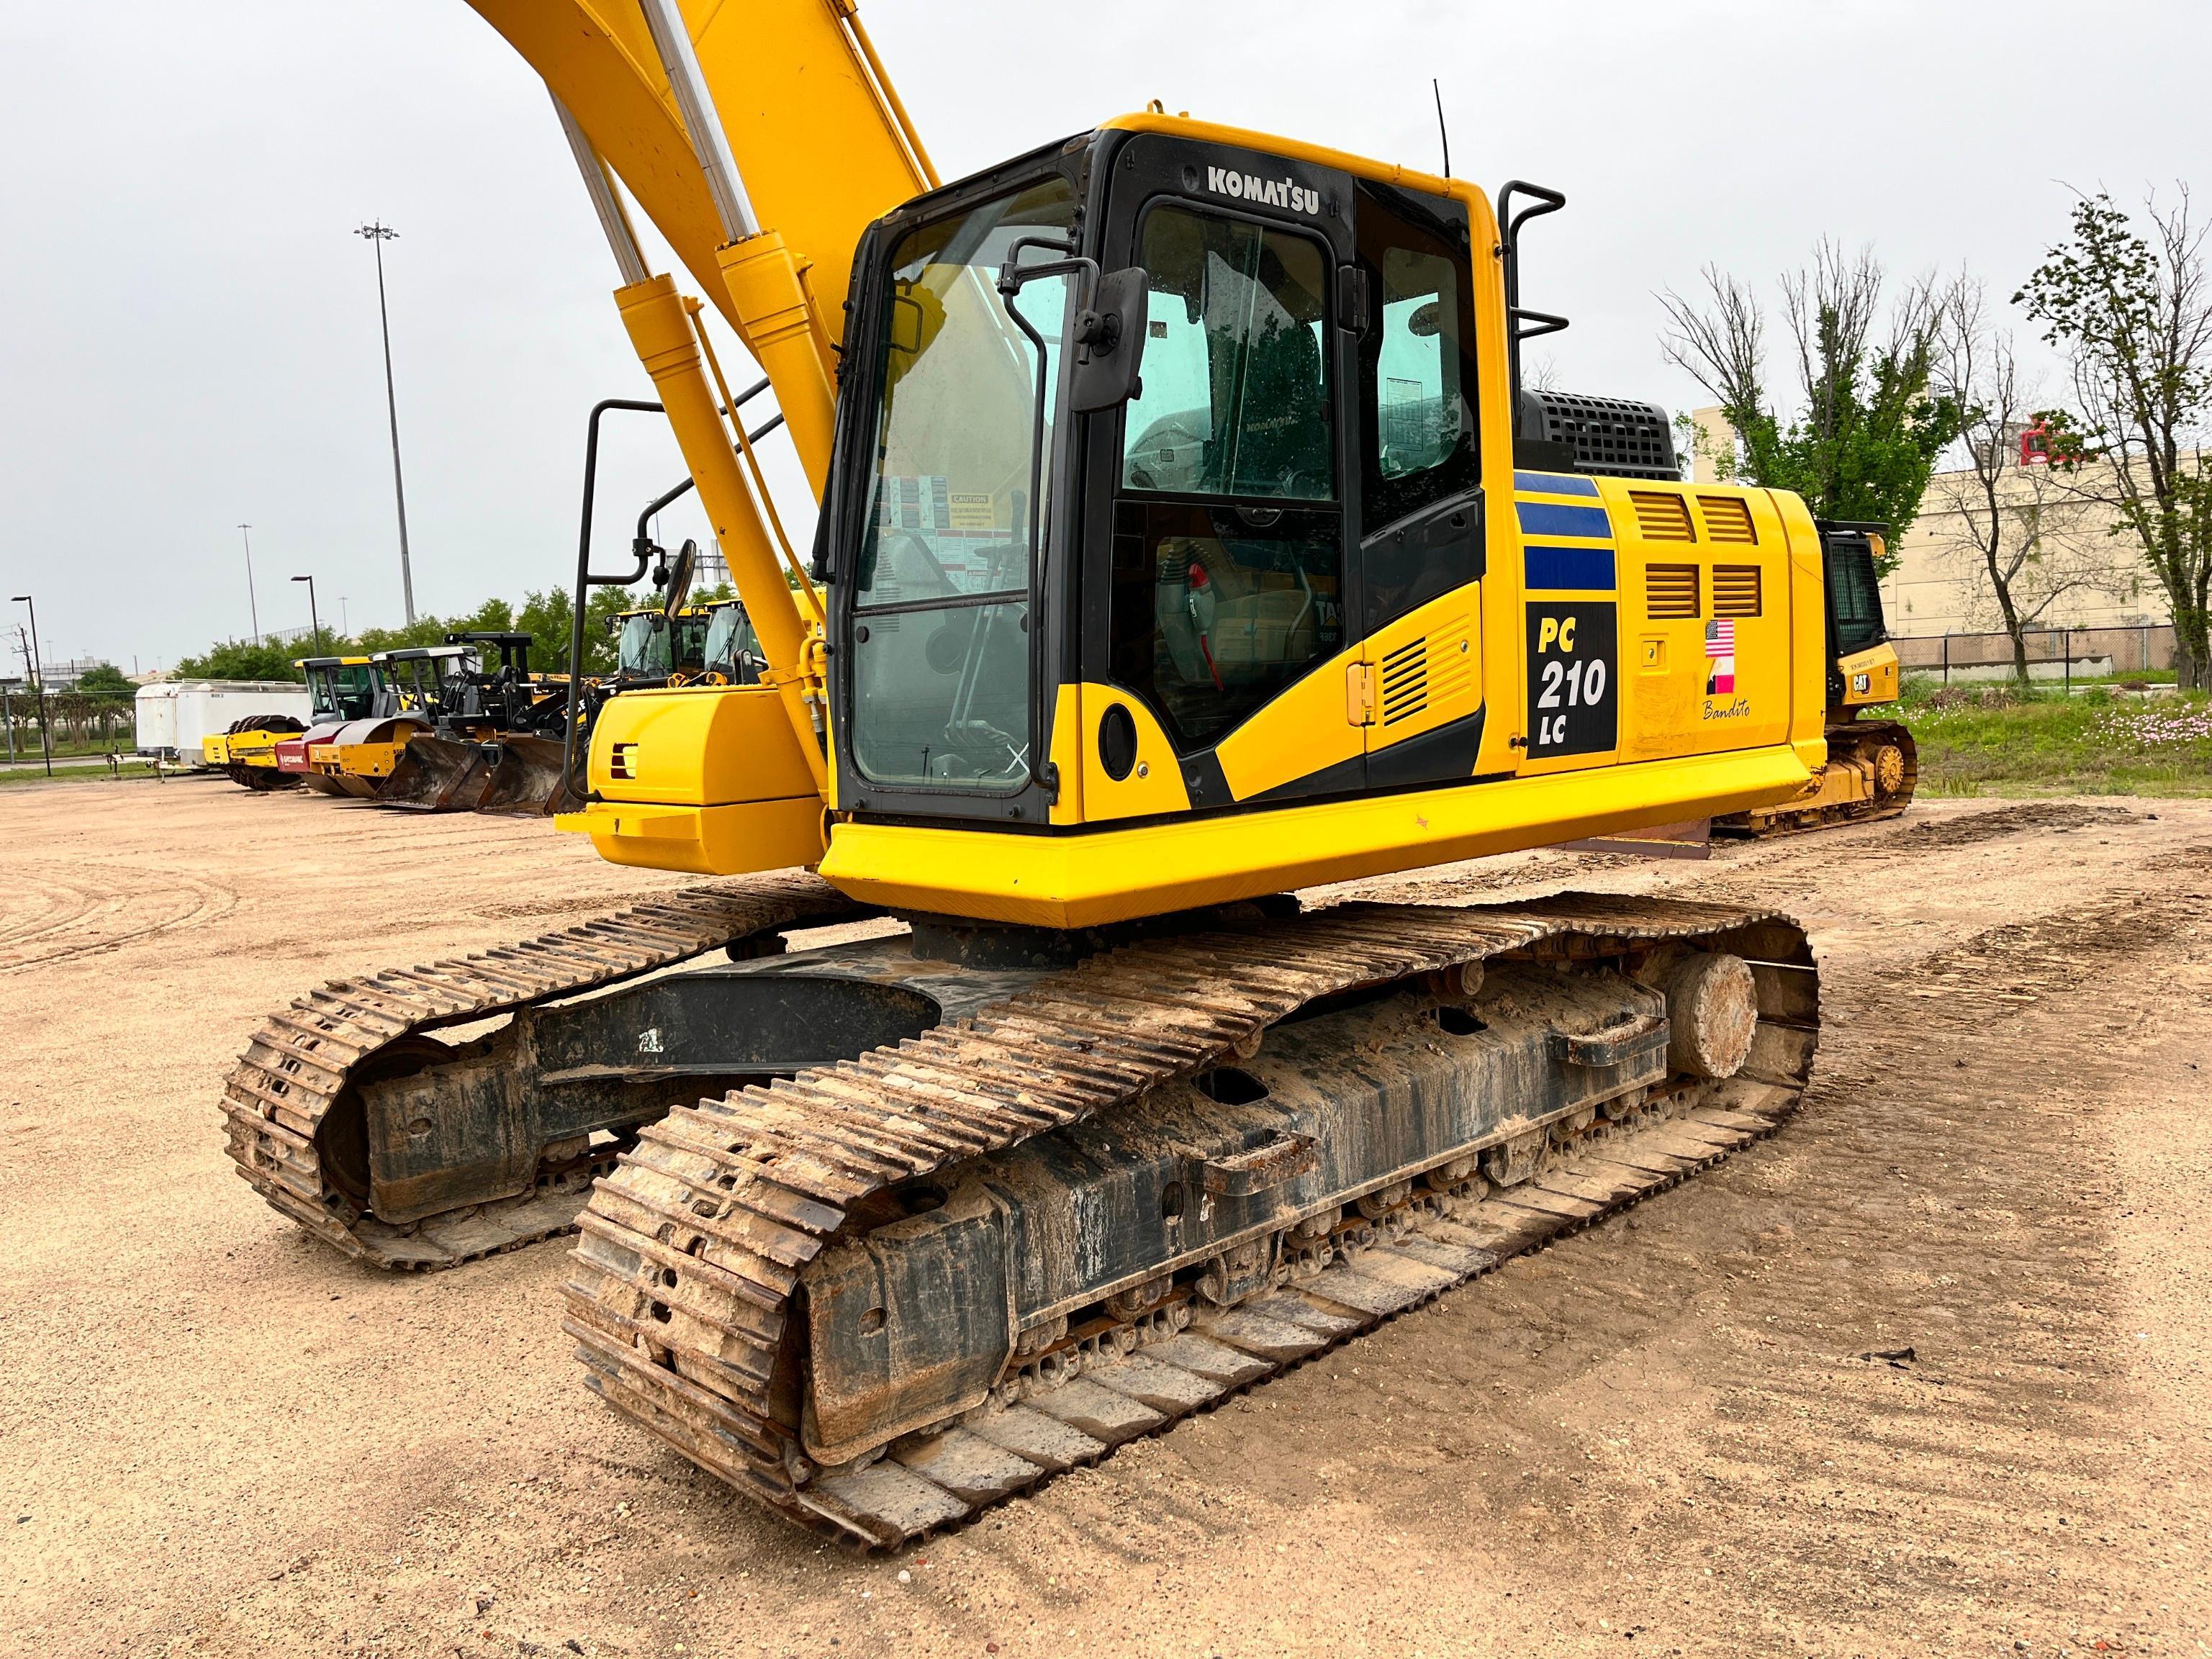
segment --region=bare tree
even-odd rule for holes
[[[1662,351],[1714,397],[1736,434],[1735,453],[1712,457],[1723,476],[1798,492],[1820,518],[1882,521],[1901,533],[1916,515],[1936,456],[1955,434],[1955,412],[1930,386],[1946,313],[1933,278],[1921,277],[1885,306],[1886,273],[1869,249],[1849,256],[1833,240],[1817,246],[1811,265],[1780,278],[1784,322],[1796,357],[1797,411],[1786,416],[1770,402],[1766,385],[1766,318],[1749,286],[1710,265],[1704,271],[1707,295],[1696,303],[1668,290],[1658,296],[1669,320]]]
[[[2025,686],[2029,678],[2027,636],[2063,597],[2085,591],[2110,592],[2115,585],[2109,566],[2093,551],[2103,526],[2086,507],[2073,471],[2078,457],[2063,442],[2050,465],[2020,465],[2019,437],[2040,414],[2036,391],[2023,377],[2010,335],[1990,325],[1982,285],[1962,277],[1942,293],[1943,321],[1933,383],[1959,409],[1964,467],[1936,476],[1923,513],[1942,552],[1973,568],[1976,607],[1991,604],[2012,645],[2016,678]]]
[[[2054,248],[2014,299],[2069,355],[2083,435],[2109,467],[2095,470],[2094,492],[2117,513],[2117,533],[2130,536],[2166,593],[2176,631],[2178,678],[2184,686],[2203,686],[2212,674],[2212,480],[2203,453],[2212,410],[2212,286],[2203,256],[2205,232],[2193,222],[2186,186],[2171,210],[2146,201],[2147,237],[2104,192],[2076,200],[2068,241]]]

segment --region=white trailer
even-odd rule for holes
[[[306,685],[293,682],[191,681],[155,682],[139,688],[135,702],[135,753],[144,758],[195,769],[203,765],[203,738],[227,731],[234,721],[250,716],[289,714],[307,724],[312,715],[312,700]]]

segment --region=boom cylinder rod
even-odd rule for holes
[[[676,0],[640,0],[641,9],[721,225],[725,243],[735,243],[758,234],[759,224]]]
[[[588,196],[607,239],[625,287],[645,281],[649,273],[627,212],[600,156],[569,110],[549,88],[560,123],[582,176]]]

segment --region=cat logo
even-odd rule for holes
[[[1870,691],[1871,674],[1865,672],[1854,673],[1852,679],[1852,690],[1855,695],[1864,695]]]

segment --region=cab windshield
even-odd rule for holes
[[[350,720],[366,718],[371,714],[374,697],[373,671],[368,664],[331,665],[309,670],[314,714]]]
[[[1022,264],[1046,264],[1065,253],[1075,223],[1073,191],[1057,176],[908,232],[895,246],[879,331],[881,404],[877,425],[876,476],[854,585],[853,757],[869,778],[905,785],[1015,789],[1027,781],[1030,744],[1028,667],[1032,463],[1041,443],[1049,453],[1052,405],[1071,288],[1066,276],[1030,280],[1009,303],[996,289],[999,271],[1024,237],[1046,243],[1019,250]],[[1038,418],[1041,373],[1045,418]]]
[[[706,663],[706,641],[708,626],[708,617],[696,612],[688,612],[676,617],[672,624],[672,658],[675,669],[696,673]]]
[[[623,620],[617,639],[617,659],[619,672],[629,678],[665,678],[671,671],[671,651],[666,617],[658,611],[632,614]]]
[[[757,636],[744,607],[736,604],[716,608],[708,622],[703,651],[704,666],[708,672],[721,674],[731,684],[753,684],[761,654]]]

